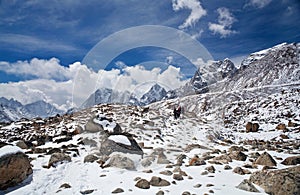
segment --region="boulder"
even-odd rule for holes
[[[212,159],[212,161],[217,162],[214,164],[218,164],[216,163],[221,164],[229,164],[227,163],[232,162],[232,158],[228,155],[226,154],[222,154],[224,155],[217,156]]]
[[[88,121],[85,126],[85,131],[92,133],[101,132],[105,131],[104,130],[102,126],[102,125],[99,124],[94,122],[95,119],[97,119],[97,117],[93,117],[89,120]]]
[[[145,179],[140,179],[140,181],[139,179],[135,185],[137,187],[143,189],[149,189],[150,187],[150,182]]]
[[[108,163],[108,166],[116,167],[118,168],[130,170],[135,170],[136,168],[134,162],[129,158],[125,156],[123,156],[119,154],[114,154],[116,155],[111,156]]]
[[[288,165],[295,165],[300,164],[300,156],[290,156],[292,157],[288,157],[282,162],[281,163],[281,164]]]
[[[249,180],[245,179],[237,186],[235,187],[237,188],[245,191],[252,192],[260,192]]]
[[[166,180],[156,176],[153,176],[150,181],[150,185],[155,186],[159,186],[159,187],[163,186],[167,186],[171,185],[169,181]]]
[[[84,161],[84,163],[88,162],[92,163],[98,160],[99,158],[96,156],[92,154],[88,154],[90,155],[85,156]]]
[[[281,123],[277,125],[276,128],[277,130],[281,130],[286,131],[287,129],[285,124]]]
[[[263,152],[256,160],[254,163],[260,165],[268,166],[273,167],[271,166],[276,166],[277,163],[276,162],[272,157],[271,155],[266,152]]]
[[[63,153],[53,153],[50,158],[48,163],[48,167],[49,169],[52,165],[52,167],[56,167],[57,164],[65,162],[71,162],[71,157]]]
[[[116,188],[115,190],[111,192],[112,194],[123,193],[125,191],[121,188]]]
[[[22,149],[28,149],[28,147],[26,143],[22,140],[20,140],[16,143],[16,147],[17,146]]]
[[[259,126],[259,124],[258,123],[254,123],[248,122],[246,125],[246,131],[247,133],[252,132],[258,132]]]
[[[215,169],[214,166],[210,166],[208,167],[207,167],[204,169],[211,173],[215,173]]]
[[[8,187],[12,187],[15,186],[23,181],[33,172],[31,166],[28,156],[21,152],[17,152],[17,153],[10,154],[6,154],[0,157],[0,190],[4,190],[8,188]],[[12,147],[14,146],[9,146]]]
[[[266,193],[274,195],[293,195],[300,194],[300,166],[295,166],[293,167],[292,167],[280,170],[262,171],[252,173],[250,177],[250,182],[251,182],[258,185],[264,189]]]
[[[180,174],[174,174],[173,177],[173,179],[180,181],[183,180],[183,176]]]
[[[200,158],[196,155],[194,157],[190,159],[189,164],[189,166],[196,166],[205,165],[206,163],[204,160]]]
[[[245,161],[247,159],[247,155],[240,151],[232,151],[229,155],[232,159],[240,161]]]
[[[100,152],[102,155],[106,155],[108,156],[114,152],[118,152],[125,153],[134,154],[143,155],[143,151],[138,144],[131,135],[119,135],[122,136],[127,137],[127,138],[130,143],[130,145],[125,144],[121,142],[117,142],[108,138],[106,139],[101,143]],[[111,135],[114,136],[116,135]]]

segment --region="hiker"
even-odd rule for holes
[[[174,119],[178,119],[180,117],[181,111],[181,107],[179,104],[177,107],[175,106],[173,111],[174,117]]]

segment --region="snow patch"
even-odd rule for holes
[[[16,146],[7,145],[0,148],[0,158],[7,155],[19,153],[19,152],[23,153],[23,152],[20,148]]]
[[[113,141],[117,143],[122,143],[122,144],[130,146],[131,144],[129,140],[126,136],[122,135],[111,135],[108,139]]]

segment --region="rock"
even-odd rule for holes
[[[214,166],[210,166],[208,167],[207,167],[204,169],[211,173],[215,173],[215,169]]]
[[[116,167],[118,168],[130,170],[134,170],[136,169],[135,166],[134,162],[129,158],[125,156],[123,156],[119,154],[114,154],[116,155],[111,156],[108,163],[108,166]]]
[[[257,132],[259,128],[259,124],[258,123],[254,123],[248,122],[246,125],[246,131],[247,133],[252,132]]]
[[[187,191],[185,191],[181,194],[184,195],[191,195],[191,193]]]
[[[84,163],[90,162],[91,163],[92,163],[98,160],[99,158],[97,156],[90,154],[88,155],[84,158]]]
[[[58,188],[71,188],[71,185],[67,184],[69,183],[65,183],[63,184]]]
[[[245,179],[237,186],[235,187],[237,188],[245,191],[254,192],[258,192],[260,191],[256,189],[256,188],[249,180]]]
[[[240,151],[232,151],[229,155],[232,159],[240,161],[245,161],[247,159],[247,155]]]
[[[150,187],[150,182],[145,179],[142,179],[138,180],[138,182],[134,185],[137,187],[143,189],[149,189]]]
[[[289,139],[289,137],[287,135],[283,134],[282,135],[281,133],[280,138],[285,139]]]
[[[85,131],[92,133],[100,132],[104,132],[104,130],[102,126],[102,125],[99,124],[94,122],[94,118],[96,121],[97,117],[93,117],[86,123],[85,127]]]
[[[22,140],[20,140],[16,143],[16,147],[17,146],[22,149],[28,149],[28,147],[26,143]]]
[[[157,192],[156,195],[164,195],[164,192],[161,190]]]
[[[169,176],[173,174],[171,171],[167,170],[163,171],[162,171],[159,173],[165,175]]]
[[[148,170],[143,170],[144,173],[152,173],[154,172],[150,169],[146,169]]]
[[[265,171],[261,171],[257,172],[251,174],[250,178],[250,182],[251,182],[258,185],[264,189],[266,193],[274,195],[293,195],[300,194],[300,166],[295,166],[293,167],[292,167],[280,170]]]
[[[153,176],[150,181],[150,185],[155,186],[167,186],[171,185],[169,181],[166,180],[156,176]]]
[[[225,165],[224,168],[224,170],[231,170],[233,168],[231,166],[227,165]]]
[[[111,192],[112,194],[123,193],[125,191],[121,188],[116,188],[115,190]]]
[[[61,149],[59,148],[51,148],[46,154],[46,155],[50,155],[56,153],[61,153]]]
[[[278,130],[279,130],[287,131],[286,125],[282,123],[281,123],[277,125],[276,128]]]
[[[288,165],[295,165],[300,164],[300,156],[290,156],[292,157],[288,157],[282,162],[281,163],[281,164]]]
[[[276,166],[277,163],[276,162],[272,157],[271,155],[266,152],[263,153],[258,157],[254,163],[259,165],[272,166]]]
[[[12,187],[15,186],[23,181],[33,172],[31,166],[28,156],[27,156],[21,152],[17,152],[19,153],[12,154],[8,154],[1,157],[0,158],[0,190],[4,190],[8,188],[8,187]]]
[[[232,153],[234,151],[239,151],[244,152],[248,150],[241,146],[231,146],[228,150],[229,153]]]
[[[133,154],[143,155],[143,151],[142,150],[137,143],[133,138],[134,137],[127,135],[129,136],[126,136],[130,142],[131,145],[122,144],[109,139],[105,139],[101,144],[100,153],[103,155],[107,155],[108,157],[111,153],[116,152],[126,153]]]
[[[296,127],[300,125],[296,123],[295,123],[290,120],[288,122],[288,127]]]
[[[221,164],[229,164],[227,163],[232,162],[232,158],[228,155],[226,154],[222,154],[224,155],[217,156],[212,159],[212,160],[216,162],[215,164],[218,164],[216,163]]]
[[[82,142],[84,145],[88,145],[92,147],[96,147],[97,146],[97,142],[94,140],[88,138],[84,138],[83,140],[82,138]]]
[[[183,180],[183,176],[180,174],[174,174],[173,177],[173,179],[180,181]]]
[[[143,158],[141,161],[141,165],[144,167],[148,167],[149,166],[154,162],[155,158],[154,156],[148,156],[150,157]]]
[[[48,163],[48,167],[52,167],[50,166],[55,167],[56,165],[56,164],[64,162],[64,161],[71,162],[71,157],[63,153],[53,153],[50,158]]]
[[[233,169],[233,172],[238,174],[241,175],[245,175],[246,174],[244,170],[244,169],[241,168],[241,167],[237,167]]]
[[[81,194],[90,194],[94,192],[95,190],[93,188],[92,190],[88,190],[80,191]]]
[[[156,153],[158,158],[157,159],[157,164],[168,164],[171,162],[166,158],[168,157],[164,154],[163,149],[159,148],[157,148],[154,153]]]
[[[116,124],[116,125],[113,129],[113,133],[117,134],[121,134],[122,132],[121,126],[117,123]]]
[[[203,185],[201,184],[197,184],[192,187],[196,188],[199,188]]]
[[[200,159],[197,155],[195,156],[191,159],[190,158],[189,165],[190,166],[197,166],[204,165],[207,163],[202,159]]]

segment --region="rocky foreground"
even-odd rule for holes
[[[106,104],[100,105],[69,115],[58,116],[44,119],[23,120],[9,124],[2,124],[0,132],[0,193],[21,194],[106,194],[114,193],[133,194],[258,194],[292,195],[300,194],[300,126],[299,91],[297,86],[286,86],[276,92],[253,98],[253,94],[257,94],[259,89],[253,89],[237,93],[209,94],[190,96],[180,99],[184,112],[179,120],[173,120],[172,109],[179,100],[169,100],[152,104],[146,107]]]

